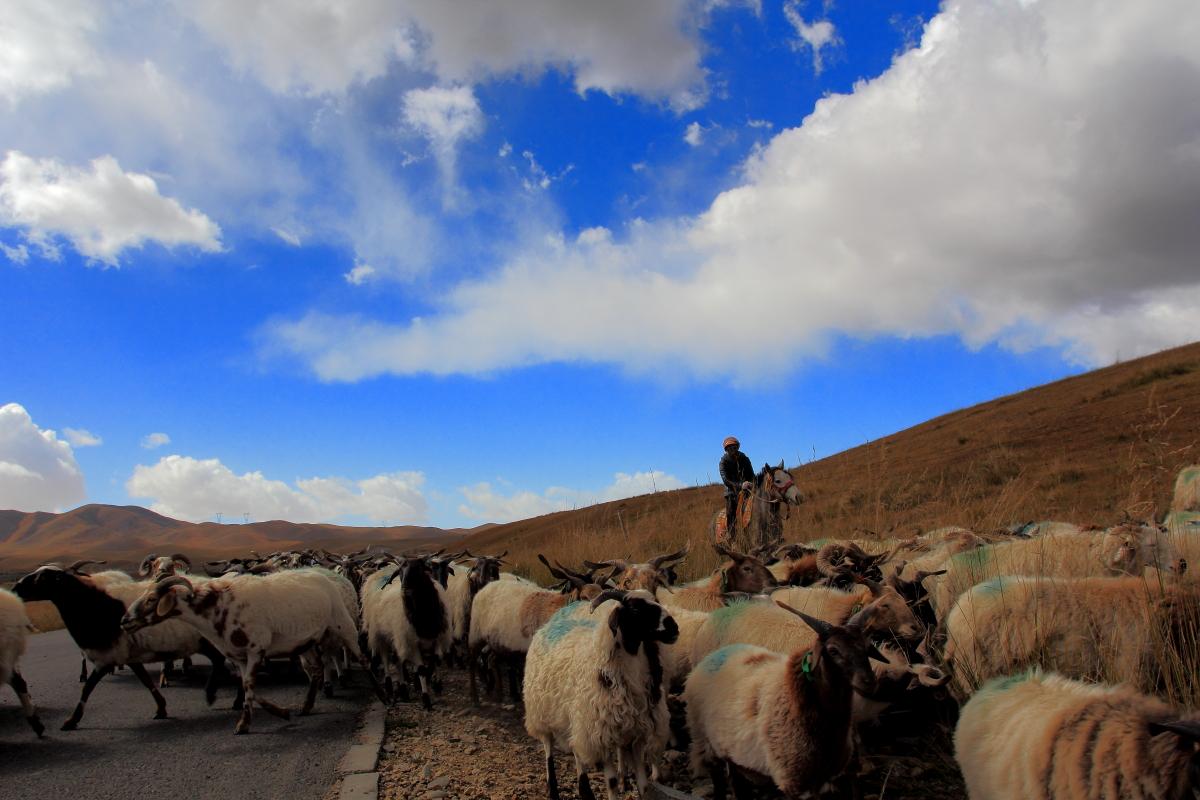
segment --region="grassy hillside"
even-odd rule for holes
[[[1193,344],[1071,378],[944,415],[917,426],[792,470],[806,501],[784,524],[788,541],[855,536],[907,536],[955,523],[983,531],[1016,522],[1050,518],[1107,525],[1124,517],[1159,517],[1167,509],[1176,470],[1200,457],[1200,344]],[[670,550],[690,540],[694,547],[687,571],[701,575],[717,563],[707,544],[709,519],[721,506],[721,488],[710,486],[664,492],[492,527],[463,539],[474,552],[497,552],[507,548],[520,569],[545,578],[534,557],[537,551],[576,564],[583,558],[639,557]]]

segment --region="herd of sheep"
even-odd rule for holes
[[[637,563],[621,560],[585,562],[577,569],[539,557],[557,584],[546,588],[503,569],[505,555],[290,552],[210,564],[197,576],[184,556],[146,557],[136,578],[114,571],[84,574],[82,566],[43,565],[0,594],[0,680],[12,685],[36,734],[43,730],[17,666],[29,625],[21,600],[51,600],[90,666],[76,711],[61,727],[76,728],[95,684],[118,667],[129,667],[156,699],[156,717],[166,716],[166,702],[143,665],[163,662],[163,682],[173,661],[201,654],[211,659],[208,702],[231,665],[240,677],[236,733],[248,732],[254,705],[285,718],[292,712],[255,693],[255,674],[268,658],[298,659],[310,679],[301,714],[354,663],[384,701],[416,694],[432,712],[442,669],[456,665],[469,670],[471,698],[509,696],[523,705],[525,728],[544,748],[548,796],[559,798],[555,751],[574,756],[576,794],[593,799],[590,773],[603,772],[608,798],[616,800],[630,775],[643,798],[656,789],[666,750],[687,750],[694,778],[711,780],[713,799],[757,797],[763,789],[792,799],[825,790],[855,792],[857,764],[869,750],[867,733],[891,707],[918,709],[948,695],[961,704],[954,735],[955,753],[971,798],[1179,798],[1200,795],[1200,717],[1184,710],[1200,698],[1200,587],[1186,567],[1200,556],[1200,467],[1181,473],[1172,512],[1163,524],[1126,522],[1104,530],[1041,522],[983,536],[962,528],[943,528],[906,541],[811,541],[747,553],[716,544],[724,561],[713,574],[688,584],[678,579],[688,548]]]

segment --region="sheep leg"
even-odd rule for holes
[[[627,759],[632,762],[639,798],[647,798],[648,782],[645,753],[643,747],[634,747],[627,751]]]
[[[718,760],[709,762],[708,767],[709,776],[713,786],[712,800],[726,800],[728,789],[726,770],[726,764],[722,761]]]
[[[29,724],[39,739],[43,737],[44,727],[38,716],[26,683],[20,673],[14,669],[11,674],[10,683],[17,695],[22,706],[23,712]]]
[[[95,668],[87,678],[78,703],[72,715],[60,726],[63,731],[75,730],[84,713],[85,706],[90,695],[102,678],[114,671],[113,665]]]
[[[577,785],[577,791],[580,800],[596,800],[595,796],[592,790],[588,776],[584,765],[576,755]]]
[[[194,665],[190,656],[185,656],[181,662],[181,669],[184,674],[189,674],[192,670]]]
[[[753,786],[737,767],[731,764],[729,769],[733,794],[735,800],[754,800],[756,792]]]
[[[423,663],[418,666],[416,671],[420,686],[421,698],[422,706],[428,711],[432,711],[432,703],[430,695],[430,678],[431,668]]]
[[[88,677],[87,662],[86,656],[81,659],[81,668],[79,680],[80,683],[85,683]]]
[[[542,742],[545,754],[546,772],[547,787],[549,800],[560,800],[552,743],[549,739],[544,739]]]
[[[478,707],[480,703],[477,681],[477,660],[480,654],[478,647],[471,647],[467,657],[467,666],[469,678],[470,692],[470,698],[473,706]]]
[[[327,656],[322,659],[324,663],[320,666],[322,673],[322,682],[326,698],[332,698],[334,695],[334,675],[341,672],[336,662],[332,657]],[[309,673],[310,681],[311,684],[311,673]]]
[[[624,795],[625,774],[621,766],[622,760],[622,753],[618,752],[617,764],[614,764],[610,761],[606,761],[603,765],[603,772],[605,776],[607,795],[608,800],[618,800],[618,797]]]
[[[309,687],[302,707],[300,711],[301,716],[308,715],[312,710],[317,692],[325,681],[328,670],[328,665],[319,653],[311,651],[300,656],[309,678]],[[326,697],[332,697],[332,687],[326,684]]]
[[[211,666],[210,674],[205,686],[205,698],[207,705],[212,705],[215,701],[218,687],[222,681],[228,674],[225,664],[225,657],[207,639],[202,639],[199,648],[199,652],[210,660]]]
[[[160,688],[165,688],[169,686],[169,679],[174,671],[172,660],[166,660],[161,664],[158,686]]]
[[[511,699],[514,704],[519,703],[521,699],[521,691],[519,671],[521,666],[515,657],[509,664],[508,674],[509,680],[509,691]]]
[[[158,690],[146,669],[144,665],[139,663],[135,663],[128,665],[141,682],[151,693],[155,700],[157,707],[156,713],[153,719],[167,719],[166,703],[165,699]]]
[[[238,665],[241,677],[243,703],[240,716],[235,728],[235,735],[248,733],[252,719],[252,711],[255,699],[254,695],[255,681],[257,670],[262,660],[262,654],[253,650],[248,650],[246,656],[246,660]]]

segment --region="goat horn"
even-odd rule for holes
[[[860,575],[854,575],[854,581],[868,587],[873,597],[879,598],[883,593],[884,587],[878,582]]]
[[[651,559],[649,563],[652,568],[658,569],[666,562],[679,560],[685,558],[688,554],[688,548],[686,547],[681,550],[669,554],[657,556]]]
[[[107,563],[105,560],[78,560],[70,566],[65,569],[69,572],[78,573],[81,568],[89,564],[103,565]]]
[[[608,589],[601,592],[592,602],[590,610],[593,612],[599,605],[608,600],[613,599],[620,601],[625,599],[627,592],[623,590]]]
[[[192,563],[189,557],[184,554],[180,553],[176,553],[171,556],[172,560],[177,561],[183,562],[189,569],[192,567]]]
[[[793,614],[799,617],[822,638],[828,637],[834,626],[823,620],[812,617],[802,612],[779,600],[775,600],[776,605]]]
[[[137,573],[140,576],[145,576],[149,574],[150,564],[157,558],[156,554],[151,553],[145,557],[139,566]]]

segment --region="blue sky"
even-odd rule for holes
[[[138,503],[177,517],[468,526],[713,480],[722,437],[735,432],[755,462],[819,458],[955,409],[1092,368],[1193,340],[1200,300],[1200,51],[1200,6],[1184,1],[992,0],[819,2],[480,0],[128,3],[18,0],[0,39],[0,461],[0,508],[59,511],[85,502]]]

